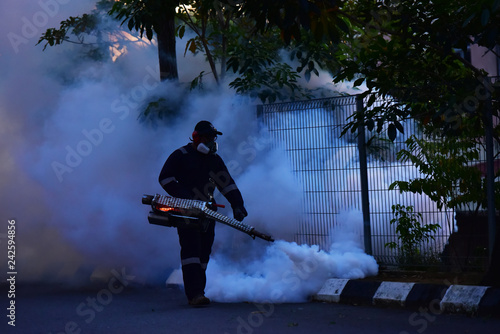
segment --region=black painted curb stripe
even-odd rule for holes
[[[490,287],[485,293],[482,298],[478,306],[478,315],[483,316],[493,315],[494,316],[500,316],[500,288],[492,288]]]
[[[355,304],[373,304],[373,297],[382,282],[368,281],[349,280],[342,291],[340,295],[340,303]]]
[[[418,309],[425,308],[439,311],[441,309],[439,304],[446,292],[449,286],[445,285],[429,284],[424,284],[416,283],[408,295],[405,301],[405,307],[412,309]]]

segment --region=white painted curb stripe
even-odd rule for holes
[[[455,285],[451,285],[447,290],[445,295],[440,303],[440,307],[442,311],[457,312],[465,311],[468,312],[473,312],[477,311],[480,302],[486,291],[490,287],[484,286],[475,286]]]
[[[339,303],[341,294],[349,279],[328,279],[323,286],[320,291],[316,294],[315,299],[320,301],[331,302]]]
[[[407,297],[413,287],[415,283],[389,282],[382,282],[373,297],[373,304],[385,304],[394,302],[404,306]]]

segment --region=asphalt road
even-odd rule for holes
[[[9,320],[9,299],[2,297],[2,309],[4,313],[0,333],[58,333],[78,334],[89,333],[97,334],[102,333],[210,333],[233,334],[276,333],[385,333],[454,333],[479,333],[483,334],[500,332],[500,318],[477,318],[461,315],[443,314],[430,310],[420,313],[415,310],[410,310],[313,302],[294,304],[213,303],[208,307],[194,308],[187,305],[183,292],[176,288],[135,286],[106,285],[75,289],[50,286],[21,286],[16,289],[15,304],[15,326],[8,325]],[[6,287],[2,285],[0,293],[6,297],[8,293]]]

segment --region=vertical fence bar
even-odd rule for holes
[[[365,253],[372,255],[371,231],[370,220],[369,197],[368,177],[367,168],[366,142],[365,137],[365,129],[364,124],[360,123],[357,130],[358,138],[359,163],[360,167],[361,198],[363,218],[363,225]],[[364,107],[362,98],[358,95],[356,98],[356,113],[362,113]]]

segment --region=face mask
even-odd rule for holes
[[[197,150],[202,153],[205,154],[214,154],[217,152],[218,148],[218,144],[214,141],[212,141],[205,143],[201,143],[197,146]]]

